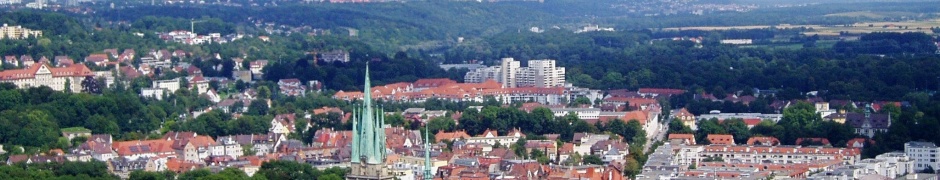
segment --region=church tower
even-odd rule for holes
[[[346,180],[381,180],[394,179],[394,177],[385,165],[386,155],[386,143],[384,127],[384,114],[381,108],[375,107],[372,103],[369,74],[369,69],[367,64],[365,75],[365,80],[363,92],[363,101],[362,105],[354,110],[353,123],[353,141],[351,146],[350,166],[352,170],[347,176]]]

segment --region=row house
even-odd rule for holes
[[[852,148],[833,148],[811,147],[787,146],[773,146],[769,147],[763,146],[737,146],[715,145],[705,146],[702,157],[720,157],[726,161],[731,162],[758,163],[805,163],[822,160],[839,160],[847,164],[853,164],[860,158],[860,149]]]

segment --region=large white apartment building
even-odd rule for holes
[[[21,0],[0,0],[0,5],[1,5],[18,4],[22,2]]]
[[[81,92],[82,88],[81,83],[87,76],[94,76],[95,74],[83,64],[76,64],[66,67],[56,68],[44,63],[39,63],[23,69],[0,71],[0,82],[7,82],[12,83],[19,88],[24,88],[46,86],[57,91],[63,91],[68,89],[72,92]]]
[[[465,82],[470,83],[480,83],[490,79],[496,80],[501,83],[503,87],[509,88],[522,87],[560,87],[565,85],[565,68],[556,66],[555,60],[543,59],[545,60],[532,60],[528,61],[528,67],[521,67],[520,62],[516,61],[512,58],[503,58],[499,66],[494,66],[485,68],[481,68],[468,72],[465,76]]]
[[[905,153],[911,158],[915,161],[914,166],[914,170],[919,171],[923,171],[929,167],[935,170],[940,166],[940,149],[934,143],[930,142],[923,142],[914,141],[905,143]]]
[[[25,39],[31,37],[40,37],[42,36],[42,32],[37,30],[33,30],[25,28],[23,28],[20,26],[8,26],[7,24],[3,24],[3,25],[0,29],[0,39]]]

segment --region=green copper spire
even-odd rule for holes
[[[432,179],[431,170],[431,166],[432,166],[430,158],[430,150],[431,152],[430,145],[429,132],[427,127],[425,127],[425,140],[424,149],[425,153],[424,178],[426,180],[430,180]]]
[[[353,131],[354,136],[352,144],[351,161],[353,163],[380,164],[384,164],[386,154],[385,149],[386,144],[384,126],[384,116],[381,110],[374,110],[372,103],[371,87],[368,64],[366,67],[362,106],[358,108],[358,111],[354,110]]]

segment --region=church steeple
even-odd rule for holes
[[[429,128],[425,127],[425,143],[424,148],[425,154],[424,175],[424,179],[426,180],[430,180],[432,179],[431,166],[432,166],[430,158],[430,153],[431,149],[429,143],[430,145],[429,132]]]
[[[351,163],[380,164],[384,164],[386,154],[385,149],[386,143],[384,127],[384,116],[381,109],[375,110],[376,107],[372,104],[371,85],[369,74],[369,69],[367,64],[365,75],[365,79],[363,91],[363,104],[354,111],[353,130],[354,135],[352,144]]]

